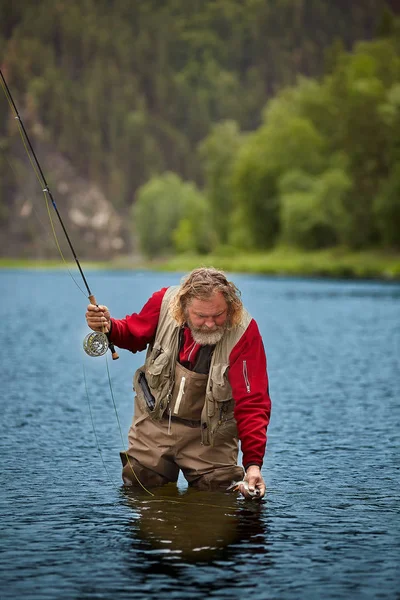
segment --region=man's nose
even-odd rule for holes
[[[213,319],[207,319],[204,324],[210,329],[213,329],[215,327],[215,323]]]

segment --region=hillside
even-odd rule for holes
[[[199,158],[198,149],[215,124],[230,119],[245,133],[261,125],[264,105],[283,87],[294,84],[299,74],[318,78],[326,68],[336,44],[351,50],[355,41],[373,38],[385,24],[384,11],[386,6],[397,9],[397,3],[377,0],[325,2],[318,0],[197,0],[189,3],[185,0],[148,1],[136,3],[95,1],[59,3],[43,0],[31,5],[0,0],[0,46],[1,66],[39,156],[52,183],[55,195],[84,257],[95,258],[127,252],[136,246],[131,234],[130,213],[138,188],[155,175],[170,171],[202,187],[205,182],[204,166]],[[39,205],[42,200],[28,160],[24,154],[12,114],[3,96],[0,100],[0,188],[0,254],[5,255],[55,256],[26,207]],[[110,227],[94,226],[99,209],[113,215]],[[93,217],[76,218],[76,205],[81,203],[82,213]]]

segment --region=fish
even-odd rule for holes
[[[260,495],[260,489],[256,488],[250,491],[248,482],[245,480],[240,480],[242,481],[232,482],[231,485],[225,490],[228,491],[240,491],[240,485],[243,485],[244,488],[247,492],[251,498],[258,498]]]

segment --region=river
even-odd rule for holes
[[[246,597],[282,600],[399,598],[400,524],[399,520],[400,378],[400,285],[394,283],[329,281],[230,275],[241,290],[244,303],[258,323],[266,349],[273,407],[263,472],[268,490],[263,503],[247,502],[233,495],[190,491],[181,477],[177,486],[162,488],[153,495],[129,492],[121,486],[119,452],[124,447],[132,413],[131,376],[144,357],[120,350],[120,360],[87,357],[81,343],[88,330],[84,318],[87,300],[66,271],[0,271],[2,316],[1,473],[0,501],[1,507],[0,586],[2,599],[182,599],[200,598],[239,599]],[[92,271],[85,274],[99,303],[107,304],[116,318],[139,310],[154,290],[178,282],[182,274]]]

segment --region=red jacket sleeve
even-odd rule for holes
[[[256,323],[253,318],[245,333],[231,352],[229,359],[230,363],[229,378],[235,402],[234,412],[243,456],[243,465],[245,469],[252,464],[262,467],[267,438],[266,433],[269,422],[271,409],[271,403],[269,395],[266,356],[261,336]]]
[[[111,342],[120,348],[126,349],[132,352],[136,352],[144,350],[149,343],[154,340],[159,318],[162,301],[165,293],[168,288],[164,288],[159,291],[155,292],[143,307],[139,313],[134,313],[125,317],[124,319],[111,319],[111,330],[109,337]]]

